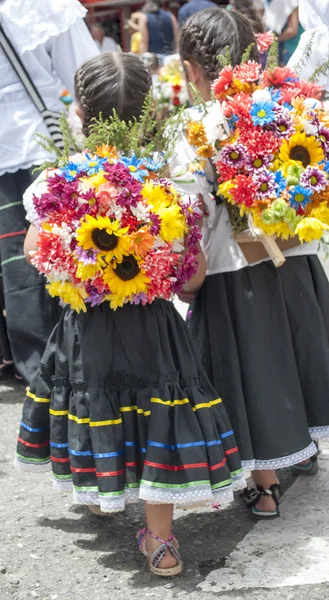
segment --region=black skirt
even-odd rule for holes
[[[170,302],[158,301],[145,307],[127,305],[115,312],[105,304],[78,315],[67,308],[48,342],[41,371],[26,395],[17,449],[17,463],[22,468],[37,471],[52,467],[55,487],[66,491],[73,483],[75,501],[82,503],[99,505],[106,512],[122,510],[127,501],[139,498],[152,503],[196,503],[217,500],[221,503],[232,499],[234,489],[240,489],[244,483],[239,455],[231,425],[222,402],[206,376],[184,322]]]
[[[191,332],[201,352],[203,364],[213,385],[225,399],[225,405],[234,429],[243,465],[250,469],[273,469],[290,466],[310,457],[316,451],[312,439],[329,438],[329,283],[317,256],[290,257],[278,270],[270,261],[234,272],[208,276],[193,306],[189,323]]]

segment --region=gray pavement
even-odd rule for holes
[[[286,492],[282,506],[283,519],[270,523],[255,524],[248,517],[240,500],[224,511],[204,510],[180,510],[176,512],[175,531],[180,540],[185,569],[182,577],[167,581],[151,576],[141,555],[136,550],[135,534],[143,520],[141,506],[131,507],[123,514],[100,518],[90,514],[86,508],[72,505],[70,496],[53,492],[49,474],[34,475],[15,471],[13,467],[16,440],[24,393],[22,386],[9,382],[0,386],[0,473],[2,506],[0,532],[0,600],[28,600],[35,598],[42,600],[128,600],[143,598],[158,600],[232,600],[255,600],[261,597],[267,600],[329,600],[329,516],[326,510],[329,482],[329,450],[324,449],[319,476],[311,481],[294,480],[289,473],[284,474],[283,479]]]

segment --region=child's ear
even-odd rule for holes
[[[79,104],[77,104],[75,110],[76,114],[83,124],[84,118],[84,114],[83,110]]]
[[[197,66],[193,63],[187,60],[184,60],[183,63],[184,68],[186,75],[186,76],[188,83],[193,83],[195,84],[198,79],[199,75],[199,71]]]

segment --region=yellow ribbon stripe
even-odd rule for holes
[[[89,424],[90,422],[90,418],[81,418],[79,419],[76,415],[68,414],[68,418],[73,421],[77,422],[79,424]]]
[[[145,411],[142,409],[137,409],[139,408],[135,405],[133,406],[125,407],[121,407],[120,410],[121,413],[128,412],[137,411],[137,414],[141,414],[145,416],[150,416],[151,412],[152,411]]]
[[[160,404],[172,407],[177,405],[181,405],[188,404],[189,402],[189,400],[187,398],[182,400],[166,401],[164,401],[158,398],[151,398],[151,402]]]
[[[122,418],[118,418],[120,419],[113,420],[109,420],[93,422],[90,421],[90,427],[97,427],[101,426],[114,425],[121,424],[122,422]]]
[[[41,403],[50,403],[50,399],[46,398],[40,398],[36,396],[36,395],[31,392],[30,391],[29,387],[26,392],[26,395],[32,399],[36,402]]]
[[[200,410],[198,409],[205,408],[211,408],[211,407],[219,404],[222,403],[222,398],[221,400],[220,398],[213,401],[211,401],[208,403],[203,403],[199,404],[194,407],[193,406],[193,411]]]
[[[59,411],[51,409],[49,409],[49,413],[54,416],[63,416],[68,415],[68,410]]]

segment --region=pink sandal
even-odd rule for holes
[[[178,550],[179,544],[177,539],[171,534],[168,540],[163,540],[145,528],[139,531],[137,535],[137,540],[139,548],[143,555],[148,558],[149,568],[153,574],[164,577],[170,577],[178,575],[182,572],[183,566],[181,558]],[[158,566],[166,553],[167,548],[178,563],[172,567],[166,568],[161,568]],[[150,557],[145,547],[146,537],[147,534],[157,541],[161,544]]]

